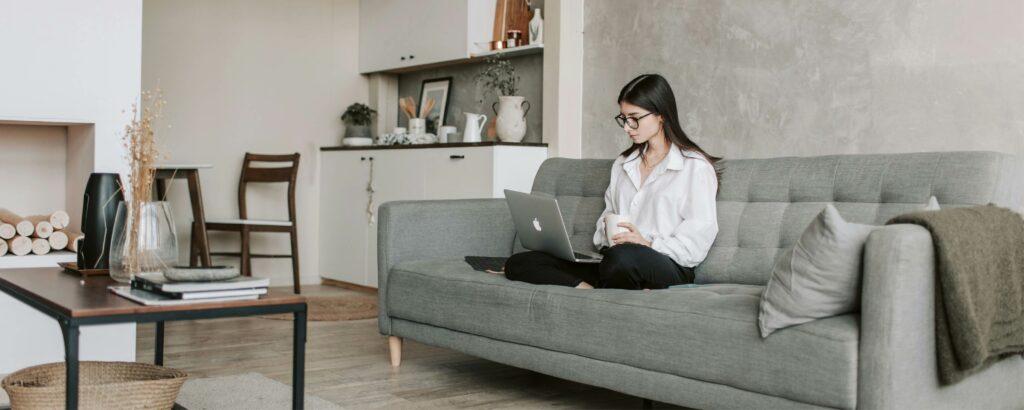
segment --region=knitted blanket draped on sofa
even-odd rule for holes
[[[935,249],[937,278],[936,297],[936,342],[940,382],[944,385],[953,384],[1005,357],[1024,353],[1024,219],[1018,214],[1008,209],[990,205],[910,213],[893,218],[886,224],[907,223],[922,225],[931,232]]]

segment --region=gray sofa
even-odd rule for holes
[[[985,151],[728,160],[723,162],[724,173],[718,199],[719,235],[705,262],[696,271],[697,282],[710,286],[645,292],[607,289],[589,291],[508,281],[503,276],[474,271],[462,260],[465,255],[505,256],[521,251],[504,199],[390,202],[380,206],[378,257],[379,261],[380,333],[390,336],[394,355],[400,355],[400,337],[459,351],[494,361],[650,399],[697,408],[861,408],[865,409],[944,408],[1019,408],[1024,406],[1024,358],[1012,357],[956,385],[940,389],[937,381],[934,339],[934,263],[932,239],[924,227],[896,224],[875,230],[865,247],[861,311],[784,329],[763,340],[757,332],[758,301],[776,258],[792,245],[809,222],[829,202],[849,221],[882,224],[895,215],[921,208],[933,194],[944,208],[994,203],[1020,206],[1022,167],[1014,156]],[[609,178],[611,160],[575,160],[557,158],[546,160],[535,178],[533,190],[557,196],[575,247],[592,249],[591,240]]]

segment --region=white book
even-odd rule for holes
[[[192,304],[213,303],[218,302],[248,300],[258,299],[258,295],[237,296],[217,298],[190,300],[176,299],[139,289],[134,289],[129,286],[111,286],[107,289],[118,295],[138,303],[149,306],[166,306]]]
[[[260,295],[266,294],[268,290],[265,288],[256,288],[252,289],[244,289],[215,291],[191,292],[180,293],[180,299],[189,300],[230,297]]]
[[[270,282],[269,278],[257,278],[242,276],[226,280],[203,282],[177,282],[168,280],[161,272],[147,272],[134,275],[136,280],[140,280],[149,284],[162,291],[174,293],[197,292],[224,290],[263,288],[268,287]]]

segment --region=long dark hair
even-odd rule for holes
[[[679,122],[675,96],[667,80],[659,74],[644,74],[633,79],[622,88],[618,97],[617,103],[627,102],[645,109],[663,118],[663,127],[664,133],[671,143],[677,145],[680,149],[696,152],[703,156],[713,166],[723,158],[713,156],[707,153],[688,137],[681,127]],[[636,150],[646,148],[647,142],[640,144],[635,143],[620,154],[626,158]],[[716,175],[720,185],[721,179],[721,172],[716,169]]]

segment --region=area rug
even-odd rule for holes
[[[307,302],[308,308],[307,321],[340,321],[370,319],[378,317],[378,300],[376,295],[346,295],[342,296],[307,296]],[[282,320],[293,320],[293,314],[260,315],[262,318]]]
[[[292,405],[292,387],[256,373],[246,373],[240,375],[188,380],[183,386],[176,402],[189,410],[233,410],[290,409]],[[304,401],[306,409],[340,410],[342,407],[313,395],[306,394]]]

